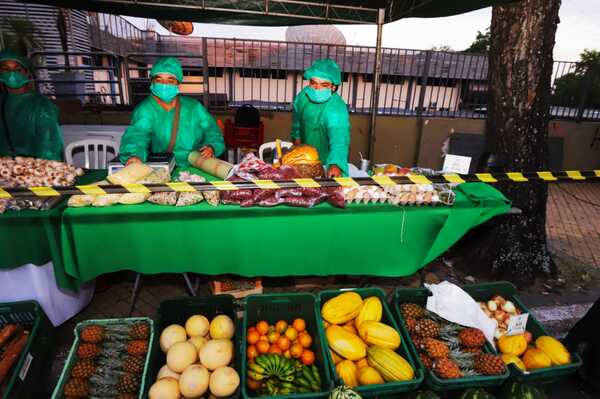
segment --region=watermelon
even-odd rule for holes
[[[465,391],[460,397],[460,399],[495,399],[495,396],[492,395],[486,391],[482,389],[477,389],[473,388]]]
[[[547,395],[542,391],[534,386],[517,382],[511,382],[506,384],[503,390],[502,399],[548,399]]]
[[[409,399],[440,399],[440,397],[435,393],[431,391],[416,391],[408,396]]]
[[[349,387],[344,385],[345,386],[340,386],[335,388],[331,391],[329,395],[329,399],[362,399],[362,397],[356,392]]]

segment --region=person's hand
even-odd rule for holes
[[[335,165],[331,165],[328,169],[328,177],[331,178],[341,177],[342,176],[342,172],[340,168],[339,167]]]
[[[210,146],[203,146],[199,151],[201,158],[206,159],[215,157],[214,156],[214,149]]]
[[[301,143],[300,139],[296,139],[293,141],[293,145],[296,146],[300,145]]]
[[[126,162],[125,166],[129,166],[131,164],[138,163],[142,163],[141,159],[135,156],[131,156]]]

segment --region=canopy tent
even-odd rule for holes
[[[449,16],[491,6],[511,3],[519,0],[333,0],[322,2],[299,0],[85,0],[26,0],[30,2],[84,10],[159,19],[240,25],[271,26],[283,26],[322,23],[327,24],[378,24],[375,66],[373,79],[371,124],[368,156],[371,160],[373,155],[374,138],[380,82],[382,29],[384,24],[404,18],[415,17],[425,18]]]

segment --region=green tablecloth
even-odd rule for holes
[[[190,207],[172,207],[149,204],[130,206],[119,205],[105,208],[69,208],[64,211],[61,229],[61,241],[66,273],[81,281],[87,281],[99,275],[125,269],[133,270],[144,274],[194,272],[212,275],[230,273],[246,276],[331,275],[337,274],[350,275],[399,276],[410,275],[444,252],[470,229],[509,209],[509,201],[499,192],[485,183],[462,184],[456,190],[456,204],[452,207],[397,207],[385,204],[354,204],[345,209],[337,209],[325,203],[311,209],[278,206],[274,208],[244,208],[222,205],[215,208],[204,202]]]

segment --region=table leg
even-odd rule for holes
[[[192,284],[189,276],[188,273],[183,273],[183,276],[185,280],[187,287],[191,295],[195,297],[197,294],[197,292]]]
[[[136,276],[133,289],[132,292],[130,302],[129,312],[128,313],[128,317],[132,317],[131,316],[133,312],[139,291],[141,280],[142,275],[139,273],[137,273]]]

